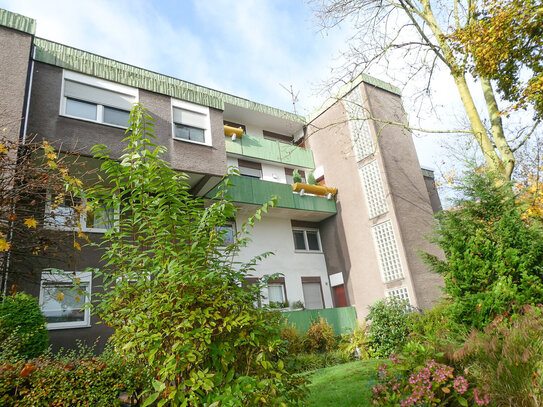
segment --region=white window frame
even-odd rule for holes
[[[284,304],[286,301],[287,296],[286,295],[286,284],[283,282],[279,283],[270,283],[267,285],[268,293],[268,298],[267,296],[268,304],[274,303],[273,302],[275,301],[270,301],[270,297],[269,288],[272,287],[281,287],[282,291],[282,293],[283,301],[279,302]]]
[[[177,141],[191,143],[199,145],[212,146],[211,126],[210,119],[210,112],[209,107],[195,104],[189,102],[171,98],[171,120],[172,138]],[[192,112],[200,114],[205,115],[206,119],[205,121],[206,125],[206,128],[203,128],[204,132],[204,143],[197,141],[184,139],[175,137],[175,128],[176,122],[174,122],[174,110],[175,108]],[[184,123],[177,123],[182,125]]]
[[[61,225],[50,222],[49,220],[51,217],[53,202],[53,196],[51,191],[47,191],[46,196],[45,212],[44,221],[44,228],[52,230],[71,231],[75,231],[80,229],[76,226]],[[108,229],[100,227],[101,228],[93,227],[87,227],[87,211],[82,211],[79,215],[79,219],[75,219],[80,223],[82,232],[95,233],[105,233]],[[81,204],[84,208],[86,205],[86,198],[81,198]]]
[[[83,99],[78,99],[84,102],[89,103],[96,104],[97,108],[97,119],[93,120],[77,116],[70,115],[66,113],[66,105],[68,97],[65,96],[65,81],[67,80],[77,82],[86,85],[125,95],[129,96],[133,98],[133,103],[139,103],[139,91],[138,89],[90,76],[66,70],[63,70],[61,90],[61,97],[59,115],[62,116],[117,128],[126,129],[128,126],[121,126],[109,123],[103,121],[104,115],[104,106],[105,105],[93,102],[88,102]],[[106,107],[111,107],[119,110],[123,110],[115,107],[106,105]]]
[[[323,253],[322,248],[322,244],[320,236],[320,233],[318,229],[312,228],[293,227],[292,230],[292,234],[293,242],[296,254],[297,253]],[[313,250],[309,249],[309,246],[307,236],[307,231],[312,232],[316,232],[319,246],[319,250]],[[304,232],[304,240],[306,249],[304,250],[300,249],[296,249],[294,237],[294,232],[296,231],[300,231]]]
[[[43,305],[44,299],[44,282],[72,283],[74,279],[78,279],[83,283],[87,283],[88,289],[86,295],[83,295],[84,299],[84,306],[91,302],[90,301],[92,290],[92,272],[71,272],[65,271],[64,274],[58,273],[52,273],[45,271],[42,274],[40,284],[40,295],[39,300],[40,310]],[[45,327],[49,330],[64,329],[91,327],[90,310],[87,306],[84,310],[84,320],[82,321],[47,323]]]

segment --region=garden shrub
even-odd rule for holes
[[[0,298],[0,348],[5,349],[8,342],[12,345],[10,349],[19,355],[24,358],[32,358],[41,354],[46,350],[48,343],[48,337],[45,319],[41,312],[37,299],[24,293],[16,293],[16,294]]]
[[[406,341],[409,333],[408,312],[408,302],[391,297],[384,300],[380,300],[369,307],[370,311],[366,319],[370,322],[368,334],[373,351],[373,356],[378,357],[387,357],[392,353],[401,348]]]
[[[448,406],[489,405],[489,396],[470,384],[465,377],[456,373],[453,367],[437,362],[432,359],[427,359],[422,363],[392,355],[391,358],[392,362],[381,364],[378,369],[378,382],[373,388],[373,395],[372,404],[380,406]]]
[[[359,322],[351,334],[342,334],[339,345],[339,349],[347,355],[353,357],[364,360],[370,358],[370,353],[372,352],[370,344],[370,339],[367,332],[366,322],[364,320],[361,324]]]
[[[523,314],[514,316],[508,318],[498,317],[482,331],[474,331],[468,338],[463,346],[456,350],[452,356],[453,361],[459,362],[468,370],[470,375],[486,393],[488,393],[496,406],[519,406],[534,407],[543,405],[543,308],[528,307]]]
[[[153,386],[145,391],[144,406],[156,403],[160,406],[196,405],[277,406],[302,404],[304,400],[303,380],[289,374],[281,357],[285,352],[280,336],[280,313],[256,307],[263,287],[260,283],[247,287],[245,281],[262,255],[245,264],[239,264],[232,259],[247,240],[248,229],[277,201],[273,198],[265,204],[242,226],[233,243],[226,246],[220,230],[235,214],[236,208],[226,197],[232,182],[226,177],[210,203],[192,195],[185,174],[175,171],[161,158],[167,148],[153,144],[153,120],[139,104],[131,110],[124,152],[119,161],[110,159],[110,153],[105,146],[94,146],[95,157],[102,161],[101,172],[108,182],[86,190],[85,194],[89,207],[106,208],[114,213],[116,225],[104,234],[100,245],[104,250],[103,267],[93,272],[104,279],[104,289],[97,310],[103,321],[116,330],[110,339],[117,349],[147,364],[153,373]]]
[[[54,355],[47,353],[34,359],[13,361],[3,360],[0,369],[0,405],[8,407],[63,406],[79,406],[83,407],[106,406],[119,406],[118,392],[126,392],[131,395],[138,393],[150,385],[150,377],[148,373],[142,366],[124,358],[110,348],[99,356],[94,356],[91,348],[81,348],[77,351]]]
[[[304,348],[307,353],[316,353],[329,352],[337,348],[337,338],[331,325],[324,318],[320,317],[318,321],[313,321],[310,327],[304,336]]]
[[[426,254],[426,258],[435,271],[444,277],[444,292],[449,295],[450,305],[446,312],[456,322],[480,329],[490,323],[497,315],[519,313],[525,305],[535,305],[543,303],[543,228],[539,222],[531,221],[526,217],[521,204],[517,201],[510,184],[502,184],[494,175],[480,171],[473,171],[459,188],[462,198],[457,200],[454,205],[455,209],[441,212],[434,242],[445,251],[445,260]]]
[[[304,340],[303,335],[298,332],[294,326],[290,325],[286,325],[281,328],[280,335],[281,340],[285,341],[286,345],[286,349],[287,355],[297,354],[303,352],[304,344]]]

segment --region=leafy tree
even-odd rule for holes
[[[478,17],[470,20],[466,26],[458,29],[449,37],[453,42],[453,46],[456,52],[469,56],[468,65],[472,73],[495,80],[500,93],[512,105],[504,111],[518,110],[532,104],[540,121],[543,117],[543,9],[539,1],[529,0],[483,0],[472,4],[473,15]]]
[[[516,312],[526,305],[535,305],[543,303],[543,228],[539,222],[526,222],[522,209],[509,185],[496,185],[495,176],[481,171],[475,171],[466,177],[464,183],[457,188],[464,196],[455,202],[455,208],[441,213],[435,241],[444,251],[447,257],[443,260],[427,254],[427,259],[436,271],[444,276],[444,290],[449,298],[450,304],[448,311],[455,321],[479,328],[484,327],[499,314]]]
[[[541,8],[527,0],[505,0],[493,9],[491,0],[454,0],[450,2],[423,0],[314,0],[317,16],[324,28],[334,27],[346,20],[352,21],[355,32],[350,41],[346,59],[347,78],[376,65],[386,69],[391,64],[395,68],[400,60],[408,82],[423,74],[427,87],[420,92],[427,99],[435,72],[442,69],[452,77],[460,96],[469,125],[468,129],[446,129],[442,130],[414,129],[403,122],[373,116],[369,111],[360,120],[373,120],[381,127],[393,125],[424,132],[468,134],[477,144],[489,168],[500,176],[499,182],[510,180],[515,166],[515,151],[523,145],[535,128],[520,137],[517,132],[508,133],[504,121],[508,118],[502,114],[498,103],[501,97],[515,100],[520,94],[519,107],[527,105],[522,98],[524,87],[512,88],[507,86],[507,74],[512,73],[515,85],[523,66],[540,72],[540,47],[532,46],[542,41],[538,31],[542,28],[535,20],[540,20]],[[511,9],[520,12],[521,21],[512,25],[506,32],[485,38],[479,31],[484,31],[504,29],[501,22],[495,26],[487,20],[495,13],[501,16],[500,6],[516,5]],[[495,46],[491,38],[499,38],[498,48],[491,52],[495,71],[474,70],[472,60],[481,65],[486,59],[486,51]],[[534,95],[534,104],[541,96],[540,78],[537,74],[526,88],[534,91],[526,95],[526,101],[531,100],[529,94]],[[503,54],[508,48],[503,46],[513,35],[517,35],[510,53]],[[484,103],[479,106],[476,102],[479,92],[484,98]],[[492,79],[502,79],[497,88],[492,83]],[[471,45],[478,41],[485,42],[481,47]],[[477,76],[472,78],[469,72],[476,72]],[[505,66],[510,70],[505,72],[501,71]],[[512,11],[507,18],[513,18]]]
[[[185,174],[174,171],[161,157],[166,147],[153,144],[153,120],[139,104],[131,111],[124,152],[119,161],[111,160],[106,146],[95,146],[95,156],[104,160],[101,168],[105,182],[85,192],[90,206],[106,207],[116,213],[116,226],[105,233],[102,244],[104,268],[94,271],[104,279],[104,290],[98,310],[103,322],[116,329],[111,339],[119,351],[133,355],[148,365],[153,373],[153,388],[146,392],[144,406],[157,402],[159,406],[237,405],[242,406],[269,405],[296,405],[303,402],[303,392],[297,385],[301,379],[293,378],[285,369],[281,358],[283,343],[279,338],[279,314],[255,307],[262,286],[243,288],[245,275],[255,266],[256,259],[248,264],[235,264],[233,254],[246,241],[239,236],[236,243],[225,246],[221,228],[235,213],[235,207],[219,193],[213,202],[207,203],[190,195]],[[243,233],[274,203],[273,199],[257,211],[241,229]]]
[[[55,197],[55,201],[51,202],[52,208],[58,202],[68,201],[76,217],[82,209],[73,199],[72,190],[78,189],[81,185],[80,177],[87,172],[77,164],[77,155],[67,154],[59,155],[50,143],[44,141],[40,143],[31,139],[25,142],[13,141],[0,133],[0,293],[6,294],[10,284],[19,283],[23,280],[34,278],[31,266],[27,267],[38,256],[44,258],[61,258],[66,255],[64,247],[71,242],[75,247],[80,248],[78,241],[86,237],[80,231],[76,231],[71,235],[43,227],[45,210],[44,205],[48,198],[48,194]]]

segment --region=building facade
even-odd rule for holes
[[[32,133],[48,141],[59,151],[76,152],[92,166],[98,166],[91,153],[92,145],[106,144],[116,158],[120,157],[128,113],[133,103],[141,103],[154,119],[157,142],[167,147],[166,158],[174,169],[185,172],[193,194],[210,199],[229,168],[237,168],[241,176],[232,178],[234,186],[228,191],[240,211],[228,226],[233,236],[250,214],[273,195],[278,197],[277,205],[253,228],[250,244],[238,253],[240,262],[269,251],[275,254],[264,260],[248,280],[281,273],[279,277],[270,280],[263,300],[286,308],[300,302],[308,309],[354,306],[360,319],[367,315],[367,307],[379,299],[392,296],[408,299],[414,307],[429,308],[439,295],[439,278],[428,271],[417,251],[439,253],[424,237],[430,234],[433,222],[432,196],[434,208],[439,208],[429,170],[421,171],[410,133],[401,126],[390,126],[389,122],[406,123],[399,92],[388,84],[366,76],[360,76],[310,117],[304,117],[36,37],[34,20],[0,9],[0,37],[1,47],[0,84],[4,97],[3,120],[10,121],[9,136],[19,140]],[[76,339],[93,341],[98,337],[106,338],[111,332],[80,306],[68,280],[43,271],[48,268],[60,268],[78,276],[90,299],[99,282],[86,268],[100,266],[100,250],[86,246],[68,262],[37,257],[29,262],[11,261],[3,286],[18,284],[19,288],[39,298],[54,345],[72,347]],[[55,227],[59,234],[74,231],[62,223],[64,207],[52,207],[49,197],[40,207],[43,214],[39,227]],[[107,226],[82,216],[83,230],[97,242]],[[19,282],[17,266],[33,277],[32,281]],[[306,184],[311,175],[325,188]],[[58,293],[63,293],[63,303],[57,299]]]

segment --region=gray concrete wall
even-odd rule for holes
[[[43,138],[53,143],[56,148],[66,151],[73,151],[89,156],[91,147],[97,144],[105,144],[111,149],[113,157],[120,157],[123,146],[121,142],[124,137],[124,130],[119,128],[72,118],[64,117],[59,115],[61,97],[62,75],[62,69],[57,67],[37,62],[35,66],[30,112],[29,131],[38,135],[38,140]],[[168,152],[164,158],[171,162],[173,168],[184,171],[222,176],[226,171],[226,157],[224,136],[222,120],[222,111],[210,109],[212,140],[213,146],[204,146],[173,140],[172,135],[170,97],[140,90],[140,101],[155,120],[155,135],[158,143],[168,147]]]
[[[377,139],[390,195],[393,203],[395,215],[400,232],[403,246],[418,304],[422,308],[429,308],[441,294],[439,287],[442,283],[442,278],[438,275],[430,272],[427,265],[422,262],[420,251],[438,255],[442,255],[439,249],[425,238],[430,236],[435,225],[434,214],[413,141],[411,133],[401,127],[377,122],[373,122],[376,128]],[[364,91],[372,116],[379,119],[407,124],[406,115],[398,96],[364,83]]]

